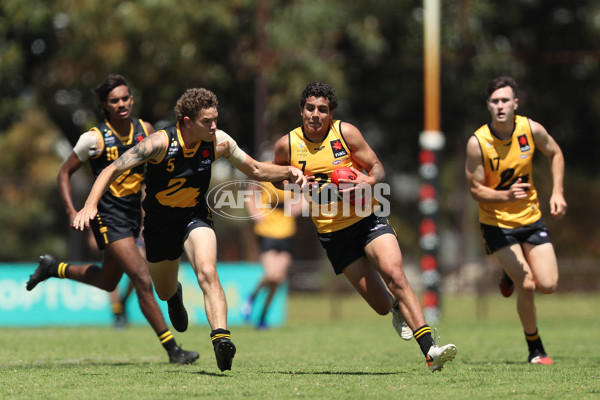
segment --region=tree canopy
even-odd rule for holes
[[[357,125],[383,161],[389,174],[417,175],[418,135],[423,128],[423,4],[413,0],[314,1],[302,0],[199,0],[79,1],[3,0],[0,6],[0,147],[6,156],[1,178],[4,189],[0,201],[2,208],[10,211],[28,201],[8,196],[26,182],[37,182],[26,170],[55,174],[60,159],[52,146],[31,146],[43,137],[54,137],[49,143],[60,142],[60,131],[72,146],[82,132],[99,122],[100,115],[92,90],[108,73],[124,74],[134,91],[136,114],[160,128],[173,120],[172,107],[186,88],[202,86],[213,90],[220,99],[220,128],[228,131],[250,154],[258,151],[256,138],[274,139],[299,125],[298,99],[307,82],[326,81],[336,88],[341,101],[335,116]],[[490,118],[484,103],[484,85],[500,74],[512,75],[520,84],[520,112],[543,124],[562,146],[568,165],[567,187],[575,193],[598,192],[597,184],[588,184],[595,176],[595,153],[600,137],[594,128],[600,124],[600,49],[600,5],[593,1],[509,0],[503,2],[461,0],[442,4],[441,38],[442,58],[442,128],[448,140],[443,153],[442,198],[451,223],[456,217],[456,208],[467,210],[463,184],[464,147],[470,134]],[[26,254],[23,246],[11,245],[0,249],[0,259],[18,259]],[[63,212],[59,204],[37,202],[28,206],[51,214]],[[23,227],[36,213],[9,226],[15,238],[28,235]],[[564,252],[575,255],[583,249],[596,255],[600,246],[565,245]],[[63,220],[51,217],[40,224],[39,231],[56,229]],[[398,219],[412,227],[411,214],[398,209]],[[26,136],[29,144],[17,149],[35,157],[12,155]],[[42,200],[55,191],[50,183],[38,197]],[[412,211],[411,194],[407,194],[409,202],[400,206]],[[13,220],[17,215],[9,211],[3,219]],[[567,194],[567,200],[574,204],[580,200]],[[23,136],[23,132],[36,129],[33,135]],[[595,225],[589,218],[579,222]],[[577,231],[568,224],[568,234]]]

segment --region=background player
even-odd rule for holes
[[[490,82],[487,88],[487,106],[493,121],[478,129],[467,142],[466,177],[468,181],[471,195],[479,204],[479,219],[486,252],[495,256],[506,275],[500,286],[503,295],[507,297],[513,292],[513,281],[517,291],[517,309],[524,331],[529,353],[528,362],[532,364],[554,364],[547,355],[538,332],[534,295],[536,290],[548,295],[555,291],[558,281],[558,268],[555,253],[543,220],[532,175],[532,161],[534,152],[537,148],[550,160],[553,188],[550,200],[550,212],[553,217],[562,220],[568,207],[563,194],[564,160],[561,149],[542,125],[526,117],[514,114],[518,108],[517,83],[511,77],[499,77]]]
[[[291,214],[285,213],[283,207],[285,195],[282,190],[276,188],[271,184],[265,184],[268,188],[254,184],[248,188],[261,194],[261,203],[257,206],[255,196],[248,196],[246,204],[247,210],[254,223],[253,230],[258,240],[260,251],[260,259],[264,272],[258,284],[243,306],[242,311],[247,322],[250,321],[253,306],[257,296],[264,287],[267,291],[267,296],[260,312],[256,329],[268,329],[267,314],[274,296],[279,286],[284,283],[287,278],[289,269],[292,263],[293,238],[297,229],[295,217],[302,212],[302,202],[295,203],[290,209]],[[268,205],[271,208],[260,210],[264,205]]]

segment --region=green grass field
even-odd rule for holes
[[[232,337],[238,348],[232,371],[222,373],[217,369],[207,327],[191,327],[186,333],[175,335],[185,348],[197,350],[201,355],[196,364],[189,366],[170,365],[151,328],[144,326],[131,327],[121,332],[108,328],[46,328],[0,329],[0,399],[183,399],[187,398],[326,399],[595,399],[600,398],[600,295],[568,295],[538,296],[537,304],[540,332],[547,350],[556,363],[552,366],[531,366],[526,363],[526,345],[516,315],[514,298],[504,299],[498,294],[492,294],[482,299],[467,297],[444,299],[443,318],[436,326],[443,343],[456,343],[458,350],[457,358],[440,373],[430,373],[415,341],[403,342],[392,328],[390,316],[379,317],[360,299],[353,295],[344,297],[334,305],[328,296],[293,295],[290,299],[288,323],[283,327],[260,332],[248,327],[232,327]]]

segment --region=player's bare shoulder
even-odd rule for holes
[[[531,127],[531,132],[535,140],[540,139],[544,139],[544,137],[548,135],[548,133],[545,127],[541,124],[531,119],[529,119],[530,129]]]
[[[146,121],[143,121],[143,123],[148,134],[149,135],[155,132],[153,125]]]
[[[482,152],[480,146],[479,141],[475,135],[471,135],[467,142],[467,156],[477,156],[481,157]]]
[[[274,152],[274,163],[280,165],[285,165],[289,164],[290,160],[290,138],[288,134],[286,134],[276,141],[273,148]]]
[[[360,147],[362,145],[366,142],[360,130],[354,125],[350,123],[342,121],[340,125],[341,134],[348,145],[352,148]]]

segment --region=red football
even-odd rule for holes
[[[331,176],[331,182],[337,186],[339,187],[339,179],[357,180],[357,176],[351,169],[351,168],[345,166],[341,166],[341,167],[336,168],[333,172]]]
[[[336,168],[333,172],[331,176],[331,180],[333,184],[335,184],[339,188],[340,184],[338,179],[357,180],[357,175],[348,167],[343,166]],[[338,197],[343,200],[347,201],[352,204],[355,204],[355,193],[350,194],[349,198],[346,200],[345,197],[338,193]],[[365,198],[363,197],[360,202],[364,205],[365,203]],[[350,185],[348,182],[344,185]]]

